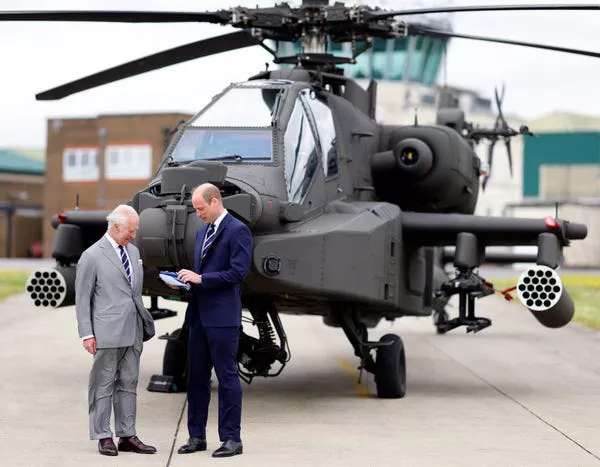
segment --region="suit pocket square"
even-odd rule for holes
[[[141,267],[143,265],[143,261],[144,260],[140,259],[139,258],[138,263]]]

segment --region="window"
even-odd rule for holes
[[[220,160],[225,163],[230,162],[234,163],[247,162],[272,162],[272,129],[234,129],[188,128],[177,144],[173,154],[173,159],[180,162],[196,160]]]
[[[150,144],[128,144],[118,145],[108,144],[105,149],[105,175],[107,180],[130,179],[147,179],[151,177],[152,155],[152,148]]]
[[[288,200],[291,202],[301,203],[305,196],[316,171],[318,163],[318,157],[314,137],[307,117],[305,113],[300,99],[298,99],[291,114],[284,137],[285,169],[285,177],[288,195]]]
[[[331,177],[338,174],[338,156],[336,146],[336,136],[334,122],[332,113],[330,109],[323,101],[318,98],[312,98],[307,95],[306,98],[315,120],[321,148],[322,162],[325,177]]]
[[[282,90],[281,88],[249,87],[234,88],[230,89],[209,106],[204,112],[191,121],[191,127],[271,127],[272,120],[277,107],[278,100]]]
[[[447,43],[447,39],[437,38],[430,38],[433,42],[423,73],[423,85],[432,86],[435,82],[441,61],[444,56],[445,50]]]
[[[69,147],[64,149],[63,154],[63,179],[65,182],[96,181],[99,177],[99,171],[97,161],[97,157],[98,147]]]
[[[421,82],[421,75],[423,64],[426,58],[427,48],[428,43],[426,38],[419,36],[415,38],[415,46],[412,57],[411,56],[409,67],[410,67],[408,79],[411,81],[416,81]]]
[[[435,101],[436,99],[434,95],[428,94],[422,94],[420,98],[421,103],[424,104],[435,105]]]

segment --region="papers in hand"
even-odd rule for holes
[[[159,278],[168,285],[183,288],[188,291],[191,289],[191,285],[180,281],[177,277],[176,273],[168,271],[160,271],[159,274]]]

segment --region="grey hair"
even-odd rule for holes
[[[134,208],[128,205],[119,205],[107,216],[108,226],[109,230],[113,225],[118,225],[121,227],[126,227],[130,219],[133,217],[137,218],[138,215]]]

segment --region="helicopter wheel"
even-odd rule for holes
[[[442,325],[446,323],[449,319],[449,315],[445,310],[439,311],[435,310],[433,314],[433,322],[436,327],[436,333],[439,334],[445,334],[446,330]]]
[[[169,376],[173,376],[174,392],[185,392],[187,389],[187,354],[188,350],[187,339],[188,333],[184,330],[180,328],[172,333],[173,337],[177,335],[176,339],[167,340],[163,358],[163,375]]]
[[[378,398],[401,398],[405,396],[406,388],[406,367],[404,347],[401,339],[398,335],[392,334],[387,334],[382,336],[379,342],[388,344],[377,348],[376,355],[375,370],[375,377]]]

